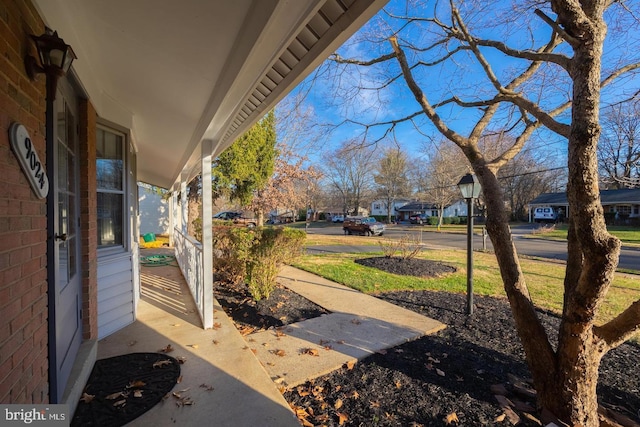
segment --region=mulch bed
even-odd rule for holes
[[[90,426],[103,427],[114,427],[121,426],[138,417],[158,403],[175,385],[180,375],[179,361],[167,355],[158,353],[133,353],[96,361],[80,401],[71,422],[71,426],[84,427]]]
[[[529,374],[508,303],[505,299],[475,296],[475,313],[470,317],[465,314],[466,295],[426,291],[381,292],[377,297],[445,323],[448,327],[439,333],[416,340],[364,359],[352,367],[348,367],[319,378],[284,394],[301,418],[312,425],[340,426],[438,426],[455,425],[453,416],[458,420],[457,425],[513,425],[497,401],[497,384],[508,391],[521,380],[525,385]],[[600,404],[640,423],[640,376],[636,367],[640,357],[640,347],[635,344],[625,344],[606,354],[601,365],[598,392]],[[260,328],[275,319],[293,319],[299,311],[296,302],[307,308],[314,304],[283,288],[279,288],[279,301],[286,304],[260,302],[269,307],[266,319],[262,318],[258,310],[235,307],[226,310],[238,325]],[[522,396],[508,398],[517,404],[516,416],[520,418],[520,425],[529,426],[539,425],[536,420],[526,419],[527,405],[535,406],[535,402]],[[449,266],[428,261],[425,265],[409,268],[404,273],[424,276],[430,268],[439,275]],[[553,337],[560,319],[551,313],[539,310],[540,319]],[[387,261],[368,260],[369,265],[385,268]],[[393,265],[396,272],[403,268]]]
[[[249,293],[247,286],[243,284],[237,285],[230,285],[219,282],[214,282],[214,295],[228,316],[232,318],[237,327],[245,334],[258,330],[262,330],[286,325],[330,313],[316,304],[282,286],[278,285],[270,297],[256,302]]]

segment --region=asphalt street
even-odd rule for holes
[[[567,255],[566,241],[554,241],[529,237],[531,229],[534,225],[524,225],[511,228],[513,237],[518,253],[523,255],[558,260],[567,260]],[[416,238],[428,247],[466,249],[467,243],[467,236],[463,234],[427,231],[423,231],[421,226],[400,225],[396,226],[388,226],[384,236],[390,238],[399,238],[406,235]],[[350,252],[372,252],[380,250],[378,246],[354,245],[342,245],[314,246],[307,249],[309,253],[324,253],[329,252],[333,253]],[[622,247],[619,262],[619,268],[623,269],[640,270],[640,248]],[[310,227],[307,233],[331,235],[343,235],[342,229],[339,224],[335,226],[321,227]],[[483,237],[479,234],[475,234],[473,241],[474,250],[483,250]],[[486,237],[486,250],[493,250],[489,237]],[[352,236],[344,236],[346,243]]]

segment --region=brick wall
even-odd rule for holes
[[[45,93],[44,76],[40,76],[35,82],[29,81],[24,68],[23,60],[26,53],[36,54],[35,49],[29,38],[29,34],[42,34],[45,28],[35,9],[28,0],[0,0],[0,189],[0,289],[0,403],[46,403],[48,398],[46,229],[46,202],[36,198],[10,146],[8,131],[10,124],[17,121],[26,127],[41,161],[45,162]]]
[[[96,165],[96,112],[89,100],[80,100],[79,110],[79,131],[80,147],[79,151],[80,165],[80,200],[82,263],[84,267],[82,271],[83,327],[83,339],[98,339],[97,312],[97,198]]]

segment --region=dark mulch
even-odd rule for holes
[[[121,426],[133,420],[157,404],[175,385],[180,375],[180,369],[179,362],[172,357],[158,353],[133,353],[125,355],[113,357],[96,361],[87,383],[81,400],[78,405],[71,423],[73,427],[95,426],[100,427],[114,427]]]
[[[221,305],[228,316],[232,318],[238,327],[245,333],[255,329],[259,330],[282,326],[329,313],[328,311],[314,303],[282,286],[278,285],[274,291],[268,299],[263,299],[257,302],[250,295],[247,286],[243,284],[237,285],[222,284],[221,282],[214,282],[214,295]]]
[[[445,323],[448,327],[439,333],[416,340],[364,359],[350,369],[344,368],[285,393],[285,397],[291,404],[308,411],[307,419],[312,425],[346,426],[446,426],[445,418],[455,412],[461,426],[491,425],[511,425],[508,421],[496,421],[503,413],[490,389],[492,384],[508,384],[515,376],[525,379],[529,377],[522,347],[516,333],[509,306],[505,299],[475,296],[475,314],[470,317],[465,314],[466,295],[425,291],[401,291],[378,294],[380,298]],[[640,358],[640,347],[634,344],[625,344],[607,354],[602,362],[598,392],[601,403],[616,410],[640,423],[640,377],[636,366]],[[270,303],[268,318],[290,318],[299,311],[294,304],[301,301],[285,289],[279,289],[289,297],[284,297],[285,304]],[[259,320],[258,310],[243,311],[238,307],[229,312],[234,320],[241,324],[266,324],[269,320]],[[547,312],[539,311],[539,315],[552,337],[559,324],[559,318]],[[404,272],[409,274],[438,266],[420,266]],[[523,419],[521,425],[532,426],[538,424]],[[377,264],[384,269],[385,260]],[[240,318],[233,313],[244,313]],[[378,261],[365,261],[375,265]]]
[[[457,268],[442,263],[423,259],[418,259],[414,258],[404,259],[396,257],[391,258],[381,257],[371,257],[373,258],[356,259],[355,262],[364,266],[377,268],[393,274],[408,275],[419,277],[436,277],[455,272]]]

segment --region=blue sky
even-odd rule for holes
[[[314,80],[305,102],[315,111],[318,122],[336,124],[348,119],[371,123],[395,119],[418,110],[419,106],[401,78],[390,85],[385,91],[365,90],[354,91],[355,86],[377,87],[400,72],[395,59],[377,67],[348,67],[340,74],[323,73],[321,77],[312,74],[295,93],[306,89]],[[474,35],[506,42],[511,47],[521,49],[538,47],[549,37],[550,27],[534,14],[531,9],[514,13],[512,1],[484,2],[464,2],[471,7],[462,10]],[[415,71],[418,82],[432,103],[458,94],[466,100],[482,99],[492,90],[481,67],[464,52],[438,66]],[[610,30],[603,58],[603,73],[620,63],[640,60],[637,48],[640,36],[638,19],[640,15],[639,0],[626,2],[628,11],[623,11],[617,6],[611,15],[618,18],[608,20]],[[391,52],[391,47],[386,38],[405,22],[381,12],[337,51],[343,57],[364,60]],[[571,90],[567,74],[557,66],[546,67],[543,83],[531,84],[524,88],[531,99],[546,105],[555,105]],[[413,157],[420,157],[428,140],[442,138],[424,116],[418,120],[420,132],[408,123],[397,126],[394,139]],[[548,131],[540,131],[533,136],[525,150],[532,150],[546,157],[553,157],[557,166],[564,164],[566,145],[562,137]],[[397,33],[402,45],[411,44],[422,48],[434,42],[433,25],[413,23]],[[391,14],[433,17],[433,1],[391,0],[385,10]],[[508,81],[507,76],[525,66],[492,49],[486,48],[481,50],[490,62],[493,70],[502,82]],[[342,125],[334,130],[329,137],[323,139],[322,150],[314,149],[311,156],[318,158],[322,152],[335,149],[341,142],[362,135],[362,126]],[[469,130],[478,114],[458,108],[443,108],[438,111],[451,127],[464,134]],[[603,106],[617,100],[640,87],[636,76],[604,90],[602,94]],[[417,59],[431,61],[456,44],[451,44],[432,53],[414,53],[407,51],[411,64]],[[494,122],[491,129],[499,129],[506,125],[509,111],[504,110],[501,119]],[[449,15],[443,10],[439,10],[437,15],[446,23]],[[375,138],[382,132],[376,129],[370,137]],[[449,2],[440,2],[440,7],[444,9]],[[561,48],[566,53],[571,53],[566,45]],[[554,16],[550,10],[544,10],[550,17]],[[567,122],[568,115],[559,120]],[[420,3],[429,5],[421,8]]]

